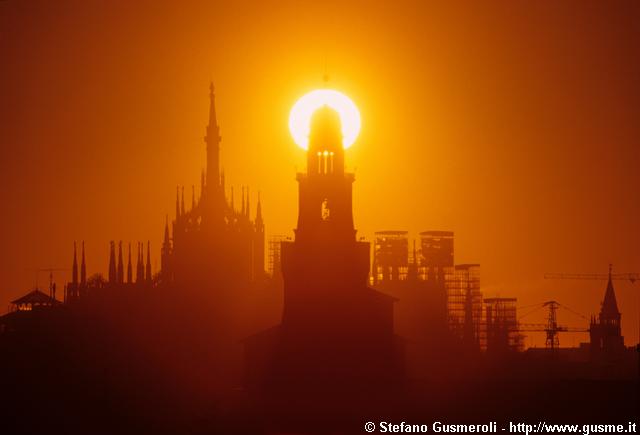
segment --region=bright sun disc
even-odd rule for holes
[[[337,90],[322,89],[310,92],[299,99],[291,109],[289,121],[289,129],[296,144],[304,149],[308,149],[311,117],[316,110],[326,105],[338,112],[340,118],[343,140],[343,148],[349,148],[355,141],[361,128],[361,121],[359,111],[351,99]]]

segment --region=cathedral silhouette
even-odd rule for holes
[[[153,277],[151,265],[151,247],[148,241],[145,258],[144,244],[138,242],[136,250],[136,270],[134,279],[131,244],[128,245],[126,276],[124,265],[122,240],[117,245],[112,240],[110,247],[108,277],[106,281],[97,276],[88,282],[83,242],[80,278],[78,275],[78,264],[75,243],[71,283],[66,286],[65,301],[72,302],[86,295],[91,288],[138,285],[137,286],[179,289],[183,294],[187,292],[199,292],[214,287],[220,292],[246,288],[253,283],[265,280],[265,228],[262,216],[262,206],[258,195],[255,218],[251,220],[250,193],[248,188],[242,187],[240,210],[235,207],[233,188],[227,198],[224,173],[220,169],[220,144],[222,139],[216,115],[214,87],[211,83],[209,96],[210,100],[209,121],[204,139],[207,153],[206,171],[201,174],[200,196],[196,197],[195,186],[192,187],[191,206],[185,207],[184,187],[178,187],[176,194],[175,218],[170,224],[167,216],[161,252],[161,270]]]

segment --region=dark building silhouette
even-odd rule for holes
[[[225,177],[220,168],[220,144],[222,139],[216,117],[214,88],[210,86],[210,114],[205,139],[207,150],[207,168],[201,177],[200,196],[196,199],[195,188],[192,188],[191,209],[185,209],[184,188],[178,190],[176,197],[176,217],[172,224],[172,238],[169,233],[170,226],[167,219],[161,253],[161,282],[191,289],[215,286],[231,288],[245,287],[256,280],[265,279],[264,264],[265,232],[260,199],[258,201],[255,220],[250,219],[251,211],[249,189],[242,188],[241,210],[236,210],[231,189],[231,198],[226,197]]]
[[[592,317],[590,324],[590,344],[592,359],[597,360],[613,360],[620,357],[625,351],[624,338],[621,333],[621,313],[619,312],[611,275],[611,265],[609,271],[609,277],[604,297],[598,317]]]
[[[281,325],[246,339],[247,380],[250,386],[277,390],[304,389],[309,387],[344,388],[356,385],[374,387],[400,381],[403,366],[400,339],[394,334],[393,317],[394,298],[367,286],[369,270],[369,243],[356,241],[352,210],[352,185],[355,175],[345,172],[340,122],[337,113],[324,106],[312,116],[309,148],[307,152],[307,173],[299,173],[297,179],[299,186],[299,212],[294,241],[281,243],[281,264],[284,283],[284,303]]]

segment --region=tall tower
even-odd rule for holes
[[[394,298],[367,287],[369,264],[369,243],[356,241],[352,210],[352,184],[355,176],[345,172],[340,120],[337,113],[328,107],[317,109],[311,120],[311,130],[307,160],[307,173],[298,174],[299,194],[299,212],[294,242],[281,242],[281,257],[284,286],[284,303],[282,321],[279,327],[247,339],[247,380],[269,388],[275,384],[278,389],[315,387],[339,390],[372,386],[379,388],[392,385],[402,377],[401,347],[394,332],[393,319]]]
[[[621,333],[621,314],[618,309],[616,297],[612,281],[612,267],[610,264],[608,281],[600,312],[597,319],[592,318],[590,326],[590,339],[592,358],[609,360],[618,356],[624,349],[624,338]]]

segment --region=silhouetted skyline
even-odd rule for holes
[[[636,52],[638,5],[628,1],[613,7],[595,2],[529,6],[498,3],[460,7],[404,2],[365,9],[356,3],[292,4],[272,9],[198,3],[180,8],[159,2],[152,13],[139,3],[123,9],[73,2],[33,3],[27,9],[20,1],[1,2],[2,57],[9,60],[0,73],[2,92],[0,182],[7,187],[1,225],[6,231],[0,301],[8,302],[35,285],[35,268],[68,268],[72,242],[85,240],[89,270],[106,272],[109,240],[151,241],[153,270],[159,269],[164,216],[173,212],[175,184],[197,187],[205,150],[200,139],[208,108],[201,91],[213,77],[220,90],[218,115],[225,126],[224,160],[230,174],[227,183],[239,192],[242,184],[253,185],[251,202],[256,204],[258,188],[268,205],[264,218],[269,234],[290,234],[295,225],[295,186],[290,181],[295,166],[304,167],[304,154],[293,144],[286,129],[287,113],[298,95],[321,85],[321,74],[327,69],[332,86],[348,92],[364,113],[362,135],[346,155],[347,164],[364,182],[356,184],[354,210],[360,234],[372,241],[374,230],[403,229],[414,235],[429,229],[453,230],[459,261],[481,263],[485,295],[515,295],[523,306],[555,298],[589,316],[602,299],[602,282],[552,282],[541,279],[545,272],[605,273],[610,262],[618,272],[638,272],[638,151],[637,101],[639,67]],[[615,288],[623,316],[623,334],[634,343],[638,338],[638,290],[622,281]],[[68,281],[70,271],[53,272],[57,281]],[[46,288],[47,272],[37,278]],[[582,321],[565,319],[575,326]]]

